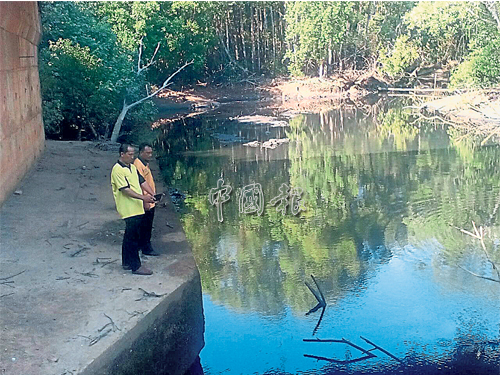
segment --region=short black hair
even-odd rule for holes
[[[138,148],[139,153],[143,151],[146,147],[148,147],[152,148],[152,145],[148,143],[141,143],[139,146],[139,150]]]
[[[127,153],[129,147],[134,148],[131,144],[125,143],[123,144],[121,144],[119,150],[120,156],[121,154],[122,153]]]

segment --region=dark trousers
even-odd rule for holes
[[[151,238],[152,230],[155,209],[154,207],[149,210],[145,212],[142,222],[141,236],[141,240],[140,247],[144,254],[152,253],[153,249],[150,242]]]
[[[123,239],[122,248],[122,264],[127,265],[131,267],[132,271],[135,271],[140,268],[141,264],[139,255],[139,251],[141,240],[141,236],[142,224],[144,215],[139,215],[131,217],[125,219],[126,227]]]

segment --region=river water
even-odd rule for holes
[[[200,355],[204,374],[408,374],[500,374],[500,283],[486,279],[499,279],[488,258],[499,265],[500,147],[490,144],[484,145],[442,125],[418,120],[409,110],[393,104],[374,107],[367,111],[337,110],[291,116],[284,124],[254,123],[208,116],[186,123],[165,127],[158,143],[164,149],[160,162],[165,183],[186,193],[187,198],[179,207],[185,231],[192,247],[202,277],[206,345]],[[229,138],[261,141],[281,137],[290,140],[274,149],[245,147]],[[484,243],[459,229],[474,231],[473,225],[484,227]]]

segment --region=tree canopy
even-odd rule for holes
[[[370,1],[282,2],[278,1],[248,2],[149,1],[145,2],[40,2],[43,36],[39,55],[45,127],[47,134],[56,138],[81,137],[89,138],[108,137],[124,102],[130,103],[147,96],[178,68],[189,61],[193,62],[174,79],[178,85],[193,83],[199,80],[218,83],[236,78],[290,76],[327,76],[345,69],[375,69],[394,80],[409,76],[421,67],[442,67],[452,70],[451,84],[457,87],[490,87],[498,84],[500,77],[498,4],[494,2],[400,2]],[[130,130],[132,126],[151,121],[156,111],[151,101],[146,101],[126,114],[123,131]],[[150,62],[150,66],[138,75],[138,68]]]

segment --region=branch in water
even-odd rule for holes
[[[500,283],[500,280],[498,280],[491,278],[479,275],[468,270],[459,265],[458,266],[458,267],[474,276],[491,281]]]

